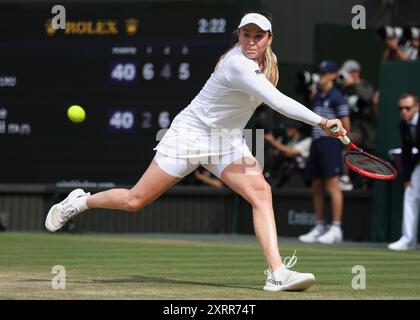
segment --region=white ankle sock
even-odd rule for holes
[[[316,220],[316,229],[321,233],[323,233],[325,230],[325,220]]]
[[[334,221],[331,227],[333,228],[337,228],[337,229],[341,230],[341,222],[339,221]]]
[[[81,212],[82,212],[88,209],[89,209],[87,205],[87,199],[90,195],[91,194],[87,194],[82,196],[81,196],[75,199],[75,204],[80,213]]]

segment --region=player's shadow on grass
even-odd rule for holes
[[[204,282],[183,280],[170,279],[164,278],[146,276],[134,275],[129,278],[119,279],[112,279],[92,280],[93,283],[103,284],[134,283],[149,283],[178,284],[186,285],[207,286],[228,288],[239,289],[237,288],[245,289],[256,290],[260,291],[261,288],[257,287],[237,285],[229,285],[217,283]]]
[[[193,285],[200,286],[207,286],[227,288],[240,289],[261,290],[259,286],[254,287],[250,286],[236,285],[229,285],[217,283],[203,282],[183,280],[179,280],[146,276],[134,275],[129,278],[113,279],[102,279],[80,280],[73,280],[67,279],[67,283],[94,284],[99,284],[104,285],[108,284],[149,283],[154,284],[158,283],[169,284]],[[23,279],[20,281],[27,282],[51,282],[51,279]]]

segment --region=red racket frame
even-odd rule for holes
[[[392,180],[396,178],[397,176],[397,171],[390,163],[367,152],[366,152],[355,145],[355,144],[351,142],[348,144],[349,150],[345,155],[344,160],[344,161],[347,167],[359,174],[370,178],[382,180]],[[347,156],[351,150],[353,150],[365,155],[379,162],[380,162],[388,167],[392,170],[394,174],[389,176],[381,175],[382,174],[377,174],[360,169],[355,166],[347,160]]]

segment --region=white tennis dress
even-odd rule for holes
[[[226,166],[238,159],[249,157],[253,157],[243,137],[243,130],[257,107],[263,102],[280,113],[290,118],[304,122],[311,125],[316,125],[321,121],[321,117],[294,100],[283,94],[274,87],[265,76],[260,69],[257,62],[245,56],[240,46],[236,46],[226,54],[195,99],[174,118],[169,129],[154,150],[157,150],[155,160],[161,169],[173,176],[182,178],[201,165],[205,167],[219,177]]]

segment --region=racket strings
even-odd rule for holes
[[[396,173],[386,164],[376,159],[370,157],[365,154],[358,152],[349,152],[346,156],[346,160],[358,169],[375,174],[387,176],[392,176]]]

